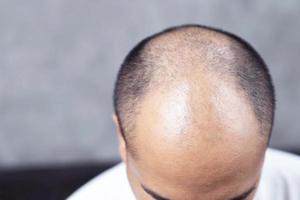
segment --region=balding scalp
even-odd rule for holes
[[[209,76],[213,74],[219,78],[230,82],[246,96],[260,125],[262,134],[269,137],[271,133],[274,119],[275,101],[274,87],[267,67],[265,63],[258,53],[244,40],[230,33],[214,28],[198,25],[184,25],[170,28],[148,37],[137,44],[129,53],[123,62],[119,71],[115,85],[114,94],[114,110],[118,118],[124,138],[128,141],[133,135],[136,117],[140,109],[141,102],[144,96],[159,87],[168,87],[173,82],[183,78],[202,76]]]

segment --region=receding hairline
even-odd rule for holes
[[[192,39],[199,42],[198,37],[202,38],[202,41],[209,41],[222,47],[238,47],[238,49],[243,49],[243,45],[249,44],[232,34],[227,32],[209,27],[198,25],[185,25],[183,26],[170,28],[149,37],[139,43],[139,47],[138,52],[140,57],[140,61],[145,62],[142,64],[149,66],[142,69],[145,76],[149,76],[149,80],[148,85],[143,85],[143,92],[140,96],[136,96],[135,109],[137,110],[143,108],[137,108],[145,93],[151,92],[152,87],[149,87],[149,83],[153,83],[154,79],[158,80],[162,77],[155,76],[155,72],[163,70],[161,68],[157,67],[159,54],[164,50],[165,55],[171,54],[176,56],[176,51],[180,46],[179,52],[184,47],[179,45],[186,40],[188,42]],[[130,55],[136,50],[134,49],[129,53],[129,57],[125,59],[124,63],[130,64]],[[165,69],[170,70],[169,66],[164,63],[160,63],[160,67],[163,66]],[[220,58],[223,58],[224,54],[229,51],[225,51],[220,53]],[[256,58],[260,62],[260,56],[255,54]],[[141,65],[141,63],[135,62],[137,63],[132,62],[131,64]],[[175,78],[171,76],[165,76],[164,78]],[[248,51],[249,49],[244,50],[240,53],[244,53]],[[250,51],[254,51],[256,54],[255,50],[251,48]],[[115,106],[115,110],[118,111],[117,106]],[[186,45],[186,49],[190,48]],[[172,48],[175,52],[171,52]],[[147,74],[147,70],[151,71]],[[264,65],[263,60],[261,65]],[[234,60],[238,62],[238,59]],[[134,120],[133,118],[128,120]],[[193,48],[190,50],[194,50]]]

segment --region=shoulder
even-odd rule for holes
[[[271,173],[276,173],[277,175],[290,176],[294,176],[299,182],[300,176],[300,157],[297,155],[282,151],[269,148],[266,152],[264,166],[266,173],[270,172]]]
[[[125,165],[121,163],[112,168],[97,176],[84,185],[72,194],[67,200],[96,200],[101,199],[112,200],[123,199],[123,198],[127,199],[131,199],[131,190],[127,179]]]
[[[287,152],[284,151],[271,148],[268,148],[266,152],[266,159],[279,160],[277,159],[281,160],[284,159],[286,161],[295,163],[299,164],[300,162],[300,156],[298,156],[298,155]]]
[[[258,199],[281,199],[296,200],[300,199],[300,157],[296,155],[278,150],[272,149],[269,148],[266,152],[265,159],[258,191],[259,195],[263,197]]]

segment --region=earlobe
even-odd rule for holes
[[[125,139],[122,133],[122,129],[121,129],[118,117],[114,112],[112,115],[112,119],[114,123],[116,130],[118,140],[119,152],[120,156],[124,163],[125,161],[126,163],[127,151]]]

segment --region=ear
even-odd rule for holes
[[[119,120],[116,114],[114,112],[112,115],[112,119],[114,123],[116,130],[119,146],[119,150],[120,156],[124,163],[125,162],[126,164],[127,152],[126,143],[125,139],[122,134],[122,132],[120,126]]]

